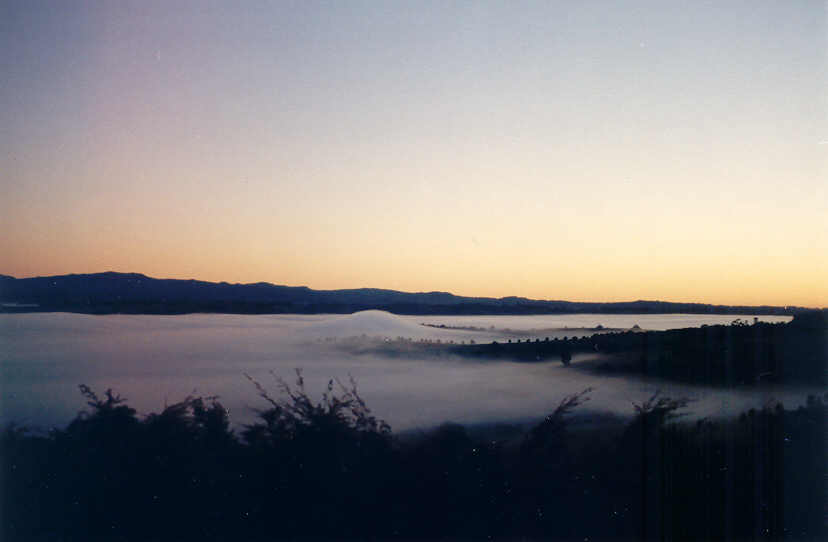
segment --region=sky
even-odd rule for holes
[[[478,295],[600,301],[654,299],[716,303],[828,306],[828,15],[821,1],[427,2],[257,2],[49,2],[5,0],[0,7],[0,271],[18,277],[115,270],[159,277],[301,285],[322,289],[372,287]]]

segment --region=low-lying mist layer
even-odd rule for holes
[[[271,382],[270,370],[283,377],[302,367],[309,390],[321,390],[331,376],[347,380],[349,373],[358,380],[365,398],[397,429],[431,426],[447,421],[478,422],[531,419],[552,406],[562,396],[587,387],[595,388],[589,410],[627,414],[630,401],[640,401],[656,390],[697,399],[691,410],[699,415],[722,415],[760,406],[774,397],[791,405],[801,404],[807,394],[818,390],[765,387],[761,391],[716,389],[643,380],[635,377],[595,375],[571,369],[596,356],[575,354],[570,369],[555,361],[528,365],[506,361],[471,360],[458,357],[404,357],[385,355],[350,355],[334,343],[350,337],[407,338],[418,340],[468,342],[485,340],[485,335],[475,331],[423,327],[424,317],[402,317],[376,311],[349,315],[279,315],[93,316],[61,313],[8,315],[0,316],[0,335],[5,346],[0,361],[4,375],[0,419],[47,427],[67,423],[77,411],[74,395],[77,384],[84,382],[98,389],[117,388],[139,412],[148,412],[160,405],[194,393],[218,396],[240,424],[253,419],[253,408],[261,406],[251,392],[245,373],[265,382]],[[538,329],[549,325],[551,317],[458,317],[430,323],[503,329]],[[613,320],[613,315],[597,315],[601,320],[586,321],[587,315],[573,315],[572,326],[601,325],[617,328],[621,320]],[[625,325],[636,321],[658,325],[650,316],[618,315]],[[674,315],[667,315],[674,325],[680,320]],[[566,322],[556,315],[554,323]]]

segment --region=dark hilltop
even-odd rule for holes
[[[144,314],[227,313],[235,314],[324,313],[350,313],[363,310],[378,309],[398,314],[421,315],[468,315],[487,314],[516,315],[577,313],[638,313],[745,314],[790,315],[805,310],[801,307],[751,306],[732,306],[643,300],[607,303],[536,300],[519,297],[488,298],[459,296],[445,292],[410,293],[384,289],[365,288],[336,290],[315,290],[303,286],[295,287],[267,283],[235,284],[188,280],[151,278],[139,273],[106,272],[102,273],[23,278],[0,275],[0,312],[69,312],[93,314],[129,313]]]

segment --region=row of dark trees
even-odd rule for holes
[[[603,371],[614,372],[632,372],[655,378],[719,386],[737,386],[761,383],[826,385],[828,381],[828,319],[826,311],[799,314],[788,324],[757,323],[749,325],[739,319],[731,324],[662,331],[605,333],[579,338],[512,342],[453,346],[450,352],[463,356],[516,359],[526,361],[543,361],[559,359],[567,364],[573,352],[604,354],[602,362],[590,364]]]
[[[471,437],[463,426],[448,424],[413,438],[401,439],[371,413],[353,385],[331,382],[320,401],[309,398],[300,374],[293,388],[280,381],[281,393],[276,399],[254,382],[267,404],[255,423],[233,432],[225,409],[213,398],[190,398],[143,418],[109,390],[102,398],[82,385],[89,408],[65,428],[40,436],[12,426],[2,436],[2,540],[141,540],[410,539],[530,539],[815,540],[825,536],[826,406],[822,398],[811,397],[805,406],[789,411],[778,405],[752,410],[733,420],[686,422],[677,419],[686,402],[656,395],[636,407],[631,420],[610,433],[603,429],[574,429],[569,415],[588,398],[589,390],[564,398],[558,408],[520,438],[504,441]]]

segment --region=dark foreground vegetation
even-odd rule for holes
[[[462,426],[448,424],[416,437],[396,438],[387,425],[373,416],[353,386],[330,385],[319,402],[307,397],[300,374],[293,389],[283,383],[277,399],[254,382],[268,406],[253,424],[232,432],[226,411],[214,398],[190,398],[143,418],[109,390],[102,398],[84,386],[80,387],[90,407],[65,428],[39,436],[16,427],[7,428],[2,435],[2,540],[140,540],[411,539],[561,539],[565,540],[638,539],[818,540],[825,536],[826,443],[825,434],[826,408],[823,398],[809,397],[807,405],[790,411],[777,404],[725,421],[682,422],[680,415],[687,402],[658,396],[634,407],[632,420],[612,430],[574,428],[570,416],[588,397],[589,390],[564,398],[557,409],[517,440],[473,439]]]

